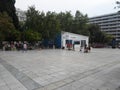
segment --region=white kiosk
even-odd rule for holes
[[[66,32],[62,31],[61,34],[61,46],[66,49],[69,49],[80,50],[80,47],[84,47],[86,44],[88,46],[89,41],[89,37],[87,36],[76,34],[68,32]]]

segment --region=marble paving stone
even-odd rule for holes
[[[38,51],[38,50],[27,51],[26,53],[15,51],[6,51],[4,52],[0,51],[0,90],[4,89],[13,90],[98,90],[96,89],[104,90],[108,88],[109,90],[119,89],[120,83],[120,55],[120,50],[118,49],[92,49],[91,53],[84,53],[76,51],[70,51],[57,49],[51,50],[53,49],[48,49],[46,50],[42,50]]]

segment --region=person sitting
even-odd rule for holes
[[[91,46],[89,44],[88,48],[88,52],[92,51],[91,50]]]

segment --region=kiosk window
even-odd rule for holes
[[[74,41],[74,44],[80,44],[80,41]]]
[[[81,40],[81,46],[84,47],[86,43],[86,40]]]
[[[66,44],[72,44],[72,40],[66,40]]]

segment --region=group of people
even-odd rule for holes
[[[87,53],[91,51],[91,46],[89,44],[88,48],[86,44],[85,43],[84,49],[84,53]],[[80,47],[80,51],[82,51],[83,47]]]
[[[80,46],[80,50],[81,52],[84,51],[82,52],[87,53],[91,51],[91,46],[90,45],[88,46],[85,44],[84,46]],[[73,50],[75,50],[75,45],[73,43]]]
[[[91,50],[91,46],[89,44],[88,47],[86,43],[84,46],[80,46],[80,51],[86,53],[90,52]],[[70,50],[75,50],[75,44],[66,44],[67,49]],[[61,48],[64,49],[64,48],[65,47]]]
[[[8,42],[10,43],[7,42],[5,43],[3,43],[2,48],[3,46],[3,51],[12,50],[12,51],[16,50],[20,51],[18,50],[22,50],[26,51],[27,49],[27,43],[25,42]]]
[[[27,51],[28,48],[29,50],[30,46],[27,42],[6,42],[2,44],[3,50],[4,51],[13,50],[11,51],[18,50],[19,51],[20,50]],[[91,50],[91,46],[90,45],[88,46],[85,44],[84,46],[80,46],[80,51],[86,53],[90,52]],[[75,44],[71,45],[73,44],[68,44],[65,46],[69,49],[67,50],[75,50]],[[61,48],[64,49],[64,47]],[[29,45],[29,49],[28,46]],[[38,46],[38,45],[37,44],[37,46]]]

